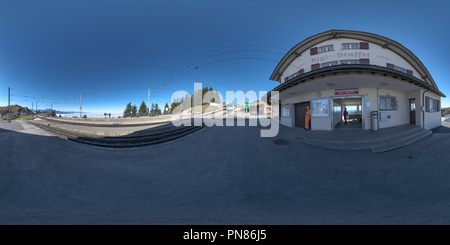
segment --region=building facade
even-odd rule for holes
[[[331,30],[313,36],[306,39],[295,46],[283,57],[271,75],[270,79],[281,83],[272,90],[279,92],[279,116],[281,124],[290,127],[304,127],[305,107],[310,106],[312,112],[311,117],[311,129],[331,131],[340,127],[343,123],[343,114],[345,107],[349,113],[348,117],[356,127],[365,130],[373,129],[373,125],[380,129],[407,124],[413,124],[426,129],[434,128],[441,125],[440,105],[441,97],[446,97],[438,88],[431,75],[423,64],[412,52],[396,41],[374,34],[365,32],[342,30]],[[373,122],[373,115],[377,115],[377,123]]]

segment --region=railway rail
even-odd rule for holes
[[[64,139],[83,144],[100,147],[113,148],[131,148],[140,147],[164,143],[172,141],[183,137],[205,128],[207,125],[197,126],[181,126],[174,129],[149,133],[144,135],[128,136],[120,136],[116,137],[95,135],[90,135],[72,132],[57,127],[53,127],[48,124],[37,123],[30,121],[26,121],[29,123],[49,133]]]
[[[151,126],[167,124],[172,122],[172,118],[165,121],[153,122],[130,123],[126,123],[115,121],[117,122],[103,123],[91,123],[87,122],[71,121],[60,120],[52,118],[40,116],[37,116],[37,118],[47,121],[61,124],[76,125],[80,126],[101,127],[130,127],[147,126]],[[217,113],[221,113],[218,111],[216,112],[212,112],[204,113],[204,115],[212,114]],[[224,115],[226,114],[226,110],[222,110],[222,114]],[[184,120],[180,118],[179,120]]]

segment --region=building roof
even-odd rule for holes
[[[296,45],[282,58],[270,77],[271,80],[277,81],[281,82],[281,75],[292,62],[304,52],[316,45],[330,39],[341,38],[350,38],[377,44],[396,53],[414,67],[422,78],[426,87],[435,92],[445,98],[445,96],[438,88],[431,75],[421,61],[409,50],[401,44],[391,39],[378,35],[366,32],[346,30],[338,30],[335,29],[317,34],[306,39]],[[310,72],[317,72],[316,70]]]

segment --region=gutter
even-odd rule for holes
[[[422,117],[423,119],[422,126],[423,124],[422,128],[425,129],[425,114],[426,110],[425,106],[426,102],[425,104],[424,94],[431,89],[428,89],[426,90],[422,93],[422,98],[423,108],[422,112],[423,110],[423,117]]]
[[[295,77],[279,85],[272,90],[282,92],[280,91],[287,89],[292,86],[296,85],[303,80],[313,78],[317,75],[325,74],[328,72],[340,72],[352,70],[356,71],[379,72],[377,73],[387,74],[400,77],[406,80],[419,86],[427,89],[427,91],[431,91],[443,97],[447,97],[444,94],[430,85],[413,76],[389,68],[371,65],[353,64],[355,65],[340,65],[322,68],[302,74],[302,75]],[[270,91],[268,95],[270,98]]]

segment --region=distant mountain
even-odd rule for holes
[[[55,110],[55,113],[58,114],[64,114],[77,113],[77,111],[63,111]],[[51,113],[52,111],[52,109],[50,108],[46,108],[42,109],[39,109],[40,113],[41,112]],[[32,111],[35,112],[35,110]]]
[[[23,107],[19,105],[11,105],[11,114],[15,114],[19,116],[20,116],[20,112],[24,112],[25,113],[29,110],[28,107]],[[0,107],[1,120],[5,120],[9,118],[8,111],[8,106],[2,106],[3,107]]]
[[[77,111],[62,111],[56,110],[56,114],[65,114],[80,113]],[[90,113],[88,112],[81,112],[84,113]]]

